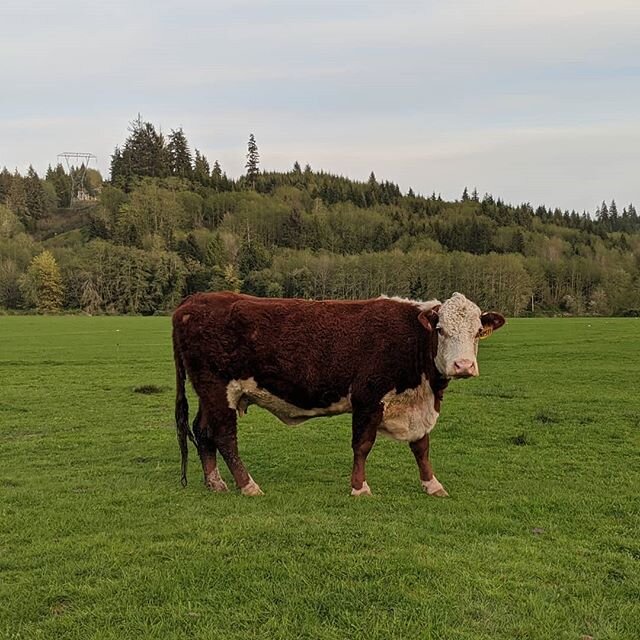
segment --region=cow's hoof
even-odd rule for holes
[[[372,493],[366,481],[364,481],[360,489],[352,488],[351,492],[351,496],[370,496],[373,494]]]
[[[247,496],[260,496],[264,494],[260,488],[254,480],[251,477],[249,481],[245,486],[241,488],[241,494]]]
[[[427,494],[431,496],[442,497],[447,497],[450,495],[448,493],[441,484],[434,476],[431,480],[426,481],[422,481],[422,485],[423,489]]]
[[[221,477],[219,471],[216,469],[215,471],[211,472],[205,481],[205,485],[212,491],[217,492],[224,492],[228,491],[228,487],[225,481]]]
[[[224,480],[214,481],[216,482],[208,481],[206,483],[207,488],[214,492],[220,492],[220,493],[228,491],[228,486]]]

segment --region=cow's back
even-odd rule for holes
[[[300,408],[326,407],[349,395],[381,395],[392,389],[402,390],[419,384],[425,358],[426,337],[417,319],[420,310],[412,304],[386,299],[358,301],[310,301],[291,299],[266,299],[226,292],[194,295],[185,300],[173,316],[175,340],[192,380],[204,373],[214,375],[224,382],[252,379],[262,388]]]

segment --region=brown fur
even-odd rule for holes
[[[350,394],[353,417],[353,436],[354,464],[351,485],[358,490],[364,481],[364,462],[373,444],[382,415],[382,398],[393,389],[398,393],[418,387],[424,374],[431,385],[437,411],[448,381],[436,370],[434,362],[438,338],[434,328],[438,318],[435,312],[423,311],[411,302],[383,298],[361,301],[309,301],[290,299],[263,299],[229,292],[194,294],[184,300],[173,315],[173,335],[178,385],[176,416],[183,455],[183,483],[186,466],[185,447],[189,435],[184,382],[185,370],[200,400],[199,416],[194,423],[194,433],[206,477],[216,468],[216,451],[220,451],[240,488],[247,486],[250,477],[238,455],[236,436],[236,412],[229,407],[225,386],[232,380],[253,378],[259,387],[301,409],[325,408]]]

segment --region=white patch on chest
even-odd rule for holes
[[[435,408],[435,398],[429,382],[423,373],[421,384],[417,387],[400,393],[393,391],[386,394],[383,399],[384,410],[382,422],[379,428],[379,432],[396,440],[412,442],[418,440],[431,431],[435,425],[439,415]]]
[[[244,415],[249,404],[255,404],[269,411],[287,425],[296,425],[314,417],[336,415],[351,412],[351,404],[349,396],[341,399],[324,408],[302,409],[258,386],[254,378],[238,380],[231,380],[227,386],[227,399],[230,408],[238,411],[239,415]]]

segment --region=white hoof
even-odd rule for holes
[[[228,491],[228,487],[226,483],[222,478],[218,469],[217,468],[207,475],[205,482],[206,486],[211,490],[215,492],[224,492]]]
[[[260,488],[254,480],[249,475],[249,481],[245,486],[241,488],[242,495],[249,496],[259,496],[264,494]]]
[[[372,494],[371,490],[366,481],[364,481],[361,488],[359,489],[352,488],[351,492],[351,496],[362,496],[364,495],[371,496]]]
[[[434,475],[431,480],[421,482],[423,489],[427,494],[431,496],[442,497],[447,497],[450,495],[448,493]]]

